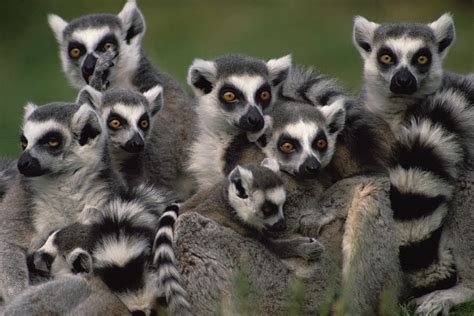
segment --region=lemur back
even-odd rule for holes
[[[165,206],[170,204],[169,197],[149,186],[140,185],[122,196],[112,200],[101,209],[91,210],[90,221],[85,224],[75,223],[52,233],[44,245],[33,254],[34,267],[55,276],[85,273],[92,277],[99,277],[109,288],[127,307],[132,313],[140,311],[148,315],[159,308],[170,307],[173,312],[184,314],[191,314],[186,292],[182,286],[172,245],[174,238],[174,225],[179,209],[177,205]]]
[[[463,166],[472,159],[474,125],[473,120],[473,88],[470,79],[444,71],[442,63],[455,37],[454,23],[447,13],[431,24],[390,23],[378,24],[359,17],[355,18],[353,37],[355,45],[364,60],[364,80],[361,98],[362,105],[389,124],[394,136],[394,144],[389,172],[391,181],[391,202],[398,232],[401,266],[408,282],[407,296],[418,296],[437,290],[449,288],[456,284],[455,260],[449,247],[443,227],[458,176]],[[444,303],[440,300],[432,306]]]
[[[60,53],[63,69],[69,82],[75,87],[79,89],[88,84],[94,75],[98,61],[106,52],[114,52],[114,59],[103,73],[103,87],[132,89],[143,93],[158,85],[163,86],[163,96],[165,107],[155,118],[154,127],[150,136],[150,145],[144,150],[145,162],[147,172],[144,180],[165,187],[178,193],[183,198],[187,197],[194,189],[192,185],[193,181],[185,169],[190,143],[194,132],[194,121],[195,113],[192,99],[187,95],[176,80],[170,76],[156,69],[150,62],[146,56],[141,43],[146,27],[143,15],[133,0],[129,0],[118,15],[108,14],[93,14],[77,18],[68,23],[56,15],[49,15],[49,23],[60,46]],[[153,162],[160,161],[159,165]]]

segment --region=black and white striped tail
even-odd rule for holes
[[[159,220],[159,227],[153,244],[154,253],[153,264],[157,267],[159,284],[162,288],[164,296],[169,307],[173,314],[178,315],[191,315],[191,306],[188,300],[188,296],[186,291],[181,284],[181,277],[178,270],[176,257],[173,249],[174,231],[174,225],[179,213],[179,205],[173,204],[166,208]]]

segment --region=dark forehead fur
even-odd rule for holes
[[[103,107],[112,106],[118,103],[121,103],[128,106],[139,106],[143,105],[148,106],[148,101],[141,93],[129,90],[117,88],[108,91],[104,93],[102,101],[103,101]]]
[[[265,77],[269,75],[268,70],[266,63],[262,60],[253,57],[237,54],[229,54],[217,58],[215,61],[217,68],[217,73],[218,77],[226,77],[234,74],[243,75],[260,75]]]
[[[40,122],[42,121],[53,120],[61,123],[68,124],[75,112],[79,109],[78,105],[74,103],[55,102],[40,106],[28,117],[28,121],[35,121]]]
[[[274,106],[271,116],[273,120],[273,127],[277,129],[289,124],[295,123],[301,121],[310,122],[314,122],[320,124],[325,121],[325,118],[321,112],[317,107],[304,103],[294,102],[278,101]]]
[[[434,34],[432,30],[428,25],[419,23],[384,23],[377,28],[374,34],[374,42],[382,42],[390,38],[399,38],[405,36],[412,38],[419,38],[427,42],[435,42],[435,38]]]
[[[76,248],[80,247],[88,251],[90,247],[89,243],[90,229],[90,225],[85,225],[78,223],[74,223],[57,232],[56,237],[55,235],[54,243],[60,251],[71,251]]]
[[[251,171],[253,175],[253,182],[254,188],[258,189],[263,190],[271,189],[276,187],[283,186],[283,182],[280,176],[268,168],[262,166],[254,165],[244,165],[242,167]]]
[[[112,28],[116,28],[121,29],[122,27],[121,21],[116,15],[104,13],[102,14],[92,14],[83,16],[73,20],[67,25],[64,31],[64,36],[70,36],[75,30],[89,28],[97,28],[105,26],[108,26]]]

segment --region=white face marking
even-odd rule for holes
[[[69,135],[68,129],[63,125],[53,120],[50,120],[42,122],[31,121],[27,121],[23,128],[23,133],[28,142],[27,149],[31,149],[31,147],[35,145],[37,141],[43,137],[46,133],[52,130],[57,130],[61,131],[64,136]],[[67,139],[62,140],[67,142]]]
[[[95,51],[96,47],[99,42],[103,37],[111,32],[110,27],[102,27],[100,28],[92,28],[80,29],[73,32],[71,37],[75,40],[83,44],[86,48],[88,53]]]
[[[420,39],[412,38],[404,36],[400,38],[396,38],[388,39],[385,43],[385,45],[393,50],[396,54],[399,59],[399,64],[406,66],[411,63],[411,57],[421,48],[425,46],[424,42]]]
[[[56,231],[50,235],[42,247],[38,249],[38,253],[39,251],[49,254],[54,257],[55,256],[58,254],[58,250],[54,243],[53,243],[59,230]]]
[[[233,84],[237,88],[244,94],[246,99],[249,104],[256,105],[255,98],[255,94],[258,89],[265,83],[265,79],[261,76],[239,75],[235,75],[227,78],[226,82]]]
[[[265,223],[270,226],[271,226],[279,222],[280,220],[284,219],[283,206],[286,200],[286,192],[284,188],[285,187],[277,187],[266,191],[265,193],[266,197],[266,200],[278,206],[278,213],[271,216],[265,218]]]

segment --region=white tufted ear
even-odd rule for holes
[[[267,66],[270,76],[271,81],[273,86],[276,86],[286,80],[291,69],[292,63],[292,59],[291,55],[287,55],[280,58],[274,59],[267,61]]]
[[[346,114],[345,107],[345,103],[344,99],[340,99],[331,104],[326,106],[320,107],[321,112],[323,113],[326,118],[326,123],[328,130],[329,134],[336,134],[343,130],[345,123]]]
[[[262,166],[267,168],[278,174],[279,174],[280,170],[280,167],[278,163],[275,159],[271,158],[264,158],[266,159],[262,160],[261,165]]]
[[[241,166],[236,166],[231,172],[228,176],[228,178],[231,183],[235,188],[236,195],[241,199],[246,199],[249,197],[250,191],[253,185],[253,174],[250,170],[246,168]]]
[[[446,55],[448,49],[453,42],[455,38],[455,28],[453,20],[451,14],[445,13],[437,20],[427,25],[432,29],[436,39],[438,46],[438,51],[441,55],[443,59]]]
[[[29,102],[25,105],[24,110],[24,114],[23,121],[26,122],[26,121],[29,117],[38,107],[36,104]]]
[[[63,39],[63,34],[64,30],[68,24],[66,21],[57,15],[53,14],[49,14],[48,17],[48,22],[55,36],[55,37],[59,43],[62,43]]]
[[[78,95],[76,100],[76,104],[81,105],[85,104],[86,103],[90,105],[94,108],[98,110],[101,108],[102,104],[102,93],[88,85],[87,85],[82,89],[81,89]]]
[[[151,112],[152,116],[153,116],[160,111],[163,105],[163,89],[161,85],[156,85],[143,93],[143,94],[148,101],[151,109]]]
[[[217,70],[215,62],[201,59],[195,59],[190,67],[188,71],[187,82],[193,89],[196,95],[201,96],[210,93],[216,80],[217,76]]]
[[[81,146],[88,145],[89,141],[94,139],[102,132],[101,121],[98,115],[88,103],[85,103],[80,106],[78,110],[73,116],[71,120],[71,127],[73,131],[79,137],[78,141]]]
[[[375,31],[380,25],[376,23],[369,21],[365,18],[361,16],[357,16],[354,18],[353,29],[353,42],[355,46],[358,50],[362,58],[366,59],[372,50],[373,38]]]
[[[146,25],[144,17],[142,13],[138,8],[135,0],[128,0],[121,11],[118,16],[122,23],[123,29],[125,32],[124,36],[127,43],[137,38],[140,40],[143,36],[146,29]]]

